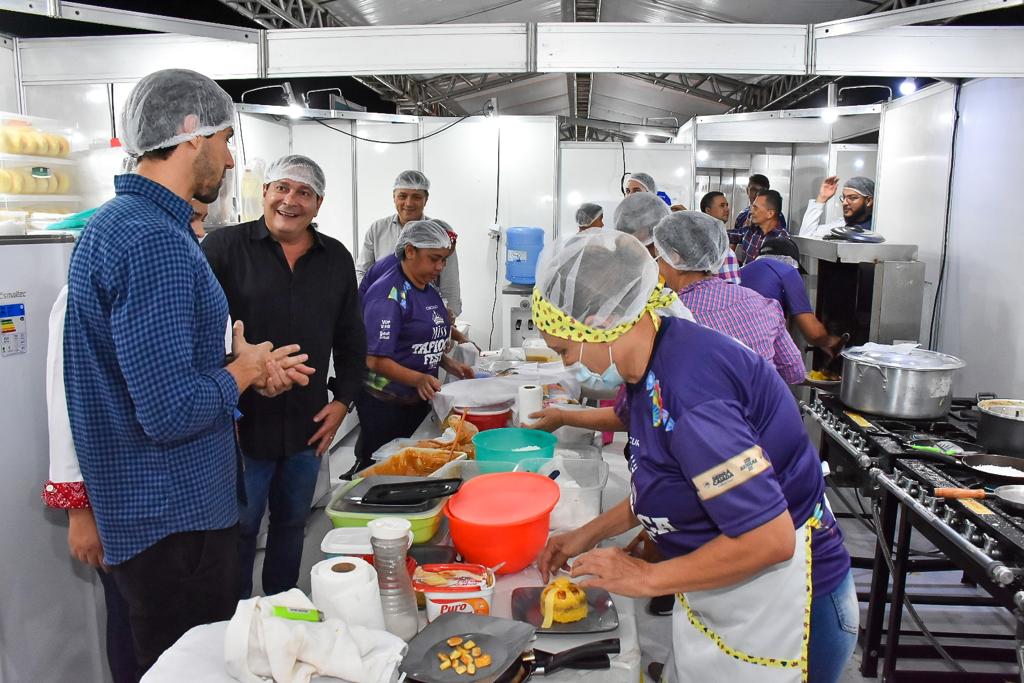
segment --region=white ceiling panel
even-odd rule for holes
[[[860,15],[870,10],[876,3],[859,0],[757,0],[632,0],[604,2],[601,7],[601,22],[636,22],[649,23],[672,22],[703,22],[801,24],[816,23]]]
[[[476,23],[492,23],[542,21],[562,21],[560,0],[386,0],[332,0],[321,5],[348,26],[389,25],[408,25],[467,22]]]
[[[551,74],[515,83],[457,99],[458,103],[467,111],[479,111],[488,98],[497,97],[499,112],[503,114],[530,115],[550,115],[555,114],[568,115],[569,105],[566,77],[562,74]]]

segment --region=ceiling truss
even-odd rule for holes
[[[324,7],[324,3],[313,0],[220,0],[220,2],[267,29],[345,27],[344,23]]]
[[[652,85],[730,107],[727,112],[761,111],[787,108],[842,78],[813,75],[775,76],[749,83],[735,78],[714,74],[658,73],[620,74]],[[447,116],[463,116],[468,113],[456,100],[536,77],[536,72],[506,74],[444,75],[423,79],[400,75],[360,76],[355,79],[386,100],[395,103],[396,113]],[[223,4],[267,29],[341,27],[347,24],[329,10],[331,3],[320,0],[218,0]],[[593,73],[571,73],[565,75],[570,114],[565,120],[589,121],[593,89]],[[600,20],[601,0],[561,0],[562,20],[566,22],[596,22]],[[560,120],[560,135],[567,140],[591,140],[626,139],[632,135],[577,123],[569,124]],[[875,0],[867,15],[927,5],[940,0]],[[724,21],[721,16],[711,20]]]

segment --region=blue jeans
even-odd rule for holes
[[[835,683],[840,677],[855,648],[859,625],[859,606],[852,574],[849,570],[846,577],[833,592],[813,598],[811,608],[810,635],[808,650],[808,678],[810,683]]]
[[[247,503],[240,507],[240,578],[239,583],[241,600],[250,597],[252,590],[254,562],[258,532],[264,512],[269,502],[270,518],[262,575],[263,594],[272,595],[296,587],[301,560],[306,520],[309,514],[321,461],[314,450],[310,449],[274,460],[262,460],[245,457],[244,479]]]

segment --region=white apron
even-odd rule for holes
[[[795,531],[796,539],[794,554],[788,561],[775,565],[742,583],[718,589],[678,594],[672,617],[673,666],[666,666],[666,680],[675,683],[743,682],[772,683],[795,683],[807,680],[807,652],[812,591],[810,538],[812,525],[818,525],[817,516]]]

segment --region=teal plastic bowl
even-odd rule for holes
[[[479,432],[473,439],[476,450],[476,460],[481,463],[481,469],[493,467],[502,467],[510,465],[514,468],[521,460],[548,459],[553,457],[557,439],[554,435],[537,430],[518,428],[502,428]],[[510,471],[494,469],[493,471]]]

